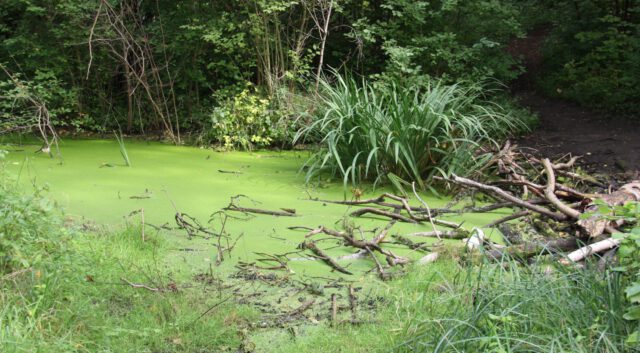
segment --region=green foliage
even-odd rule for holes
[[[0,275],[22,270],[31,269],[41,272],[51,268],[51,263],[56,261],[63,255],[66,245],[68,234],[62,227],[61,217],[54,212],[55,205],[42,195],[42,190],[36,190],[35,194],[23,195],[18,193],[13,186],[1,180],[0,193]]]
[[[451,82],[462,80],[479,81],[491,78],[506,81],[515,78],[520,71],[513,58],[503,50],[505,46],[512,37],[522,35],[522,30],[518,20],[518,9],[512,1],[437,1],[385,0],[376,5],[370,4],[359,11],[363,16],[354,20],[354,31],[348,35],[363,43],[364,66],[367,73],[375,73],[375,70],[383,70],[387,73],[407,77],[418,74],[426,74],[431,76],[444,78]],[[378,56],[381,47],[386,58],[382,59]]]
[[[37,124],[37,114],[36,109],[29,98],[34,97],[45,104],[49,113],[52,123],[57,126],[66,126],[70,124],[78,125],[78,121],[65,119],[75,108],[77,98],[76,93],[65,88],[63,83],[56,77],[52,71],[42,71],[38,70],[32,80],[25,80],[18,76],[13,79],[7,78],[0,82],[0,126],[0,132],[11,131],[30,128]]]
[[[540,11],[540,15],[550,19],[556,24],[544,48],[545,66],[546,75],[541,79],[541,84],[547,93],[576,101],[581,104],[615,113],[637,114],[640,94],[640,13],[637,2],[629,2],[624,6],[619,6],[614,2],[601,2],[590,0],[584,0],[573,2],[561,2],[558,6]]]
[[[614,234],[613,237],[622,241],[618,254],[620,261],[620,266],[615,270],[625,273],[628,277],[629,283],[625,289],[626,297],[631,305],[628,309],[624,316],[625,319],[636,322],[640,322],[640,223],[640,202],[630,202],[623,206],[615,207],[614,216],[607,218],[618,220],[622,220],[627,224],[632,225],[629,230],[623,233]],[[640,326],[628,337],[628,344],[640,345]]]
[[[377,183],[391,176],[416,182],[424,189],[423,181],[437,175],[470,174],[488,159],[488,154],[478,154],[481,145],[494,143],[496,139],[525,127],[520,118],[483,99],[481,86],[447,85],[438,81],[430,81],[423,85],[404,85],[394,82],[363,82],[360,86],[355,80],[337,75],[335,85],[324,80],[318,106],[311,122],[298,133],[297,140],[305,138],[321,142],[322,149],[314,154],[307,163],[307,181],[323,172],[340,175],[346,185],[350,180],[354,185],[364,180],[372,180]]]
[[[626,228],[624,232],[613,234],[612,238],[621,240],[621,244],[617,253],[619,258],[619,266],[613,269],[613,270],[624,275],[625,291],[629,306],[624,316],[625,319],[636,322],[636,329],[629,336],[627,342],[631,345],[636,346],[640,345],[640,327],[637,325],[640,321],[640,202],[629,202],[621,206],[610,206],[600,200],[594,200],[597,207],[596,211],[585,214],[584,217],[599,217],[611,221],[616,221],[623,222]]]
[[[271,108],[270,101],[256,93],[250,85],[238,94],[224,102],[221,106],[215,108],[210,117],[212,126],[206,132],[209,142],[219,143],[223,148],[228,149],[240,148],[246,150],[250,150],[256,147],[266,147],[279,140],[283,134],[278,122],[279,118]]]
[[[231,91],[249,80],[266,93],[269,100],[281,99],[280,91],[300,92],[312,85],[320,52],[319,31],[311,16],[320,16],[318,1],[299,0],[199,1],[191,0],[172,2],[109,2],[117,13],[133,8],[122,24],[140,44],[148,45],[152,53],[144,65],[154,62],[159,70],[145,69],[158,77],[152,82],[163,82],[151,91],[170,102],[163,114],[171,117],[172,129],[195,132],[207,127],[211,107],[228,105],[229,97],[220,98],[219,92]],[[113,30],[106,25],[103,17],[95,18],[100,3],[75,0],[7,0],[0,3],[0,61],[14,72],[22,72],[24,81],[43,87],[50,96],[42,96],[55,115],[54,124],[68,129],[107,132],[125,124],[135,132],[155,131],[168,128],[159,122],[156,109],[138,82],[131,82],[122,61],[119,42]],[[430,2],[402,0],[364,1],[347,0],[336,2],[329,27],[324,60],[324,67],[341,67],[367,75],[384,74],[405,79],[416,74],[445,78],[448,82],[492,78],[507,81],[520,71],[512,58],[502,50],[509,39],[521,33],[516,7],[507,0],[439,1]],[[230,131],[231,145],[247,147],[246,138]],[[269,136],[258,135],[257,145],[267,145]],[[90,33],[94,33],[91,51],[86,44]],[[128,57],[130,61],[142,62],[140,58]],[[91,69],[87,78],[87,66],[91,60]],[[137,88],[130,93],[131,84]],[[5,113],[12,110],[0,107]],[[95,19],[98,23],[91,31]]]

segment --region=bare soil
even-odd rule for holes
[[[556,157],[567,154],[582,156],[581,161],[583,166],[591,171],[599,173],[624,173],[633,178],[637,178],[640,171],[640,125],[638,121],[627,120],[620,118],[603,116],[603,114],[583,108],[573,103],[544,97],[532,91],[521,91],[518,95],[522,104],[538,114],[540,121],[539,127],[530,134],[519,139],[518,145],[533,148],[541,155]]]
[[[536,91],[535,78],[541,74],[542,60],[541,49],[549,32],[548,28],[538,28],[524,38],[514,40],[507,49],[511,54],[520,58],[527,72],[512,84],[512,91],[519,99],[521,104],[539,116],[539,127],[529,135],[521,137],[517,142],[520,146],[534,149],[536,154],[549,157],[557,157],[569,154],[581,157],[581,165],[591,172],[609,174],[625,174],[626,178],[638,178],[640,173],[640,119],[626,119],[601,112],[590,110],[573,103],[554,98],[549,98]]]

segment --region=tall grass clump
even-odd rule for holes
[[[527,127],[520,119],[498,105],[483,99],[481,87],[473,85],[448,85],[438,81],[417,85],[404,85],[400,83],[374,83],[366,81],[359,82],[336,74],[335,82],[322,81],[318,105],[309,124],[298,132],[295,140],[319,141],[321,148],[307,161],[307,181],[325,172],[341,176],[346,184],[350,181],[354,184],[367,180],[377,183],[386,179],[414,181],[424,188],[424,181],[436,175],[469,174],[485,163],[489,157],[486,153],[478,154],[479,147],[489,144],[495,144],[502,138],[518,129]]]
[[[454,288],[454,295],[443,298],[445,303],[436,304],[436,308],[444,308],[435,318],[408,325],[405,335],[405,341],[395,348],[395,352],[539,352],[543,353],[564,352],[626,352],[637,351],[638,347],[631,347],[626,339],[636,326],[623,318],[626,306],[622,276],[615,272],[599,273],[589,270],[573,270],[552,274],[514,267],[507,270],[501,268],[485,269],[475,278],[468,280],[462,285]]]

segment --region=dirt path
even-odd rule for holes
[[[528,72],[512,84],[512,92],[519,98],[521,103],[539,116],[540,124],[538,129],[518,140],[519,145],[537,150],[540,155],[555,157],[567,154],[582,156],[582,164],[591,171],[605,173],[626,173],[628,177],[637,178],[640,171],[640,120],[635,121],[605,116],[604,114],[589,110],[571,102],[548,98],[536,92],[533,78],[539,74],[542,61],[541,48],[548,33],[546,27],[532,31],[526,38],[514,40],[510,45],[508,50],[513,55],[521,58]]]

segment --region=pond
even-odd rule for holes
[[[49,194],[73,221],[91,228],[97,226],[119,227],[127,222],[140,225],[139,215],[127,216],[137,210],[144,209],[147,237],[161,237],[176,254],[169,261],[185,261],[198,268],[211,262],[214,252],[210,239],[189,239],[183,230],[157,231],[149,225],[160,226],[164,224],[175,227],[175,212],[187,213],[206,225],[211,214],[228,205],[232,196],[245,194],[248,198],[240,199],[241,206],[273,210],[284,208],[295,209],[298,217],[280,217],[257,215],[248,220],[229,219],[226,229],[234,240],[241,235],[232,254],[233,261],[221,266],[226,269],[238,261],[254,261],[260,252],[273,254],[294,251],[306,232],[287,229],[295,226],[340,228],[341,221],[351,210],[346,206],[314,201],[310,199],[340,200],[353,198],[351,189],[345,190],[340,181],[324,181],[318,186],[307,186],[300,169],[309,153],[304,151],[290,152],[265,151],[251,152],[219,152],[209,149],[175,146],[152,142],[128,140],[126,146],[132,166],[125,166],[117,142],[110,140],[70,140],[61,141],[60,148],[62,158],[53,158],[41,153],[34,153],[40,146],[25,144],[12,144],[1,147],[9,151],[7,158],[7,169],[20,187],[26,190],[36,185],[47,187]],[[464,225],[467,229],[487,223],[501,213],[488,214],[465,214]],[[299,261],[292,266],[296,272],[326,272],[327,267],[315,261]],[[391,232],[407,233],[432,230],[430,225],[397,224]],[[355,223],[366,230],[386,225],[387,220],[360,217]],[[441,207],[450,200],[424,194],[424,198],[431,207]],[[365,198],[377,196],[386,190],[363,187]],[[353,249],[338,247],[330,252],[336,256],[353,253]],[[371,264],[356,261],[350,268],[370,269]],[[458,216],[445,219],[463,221]],[[213,221],[212,228],[219,227],[219,222]]]

